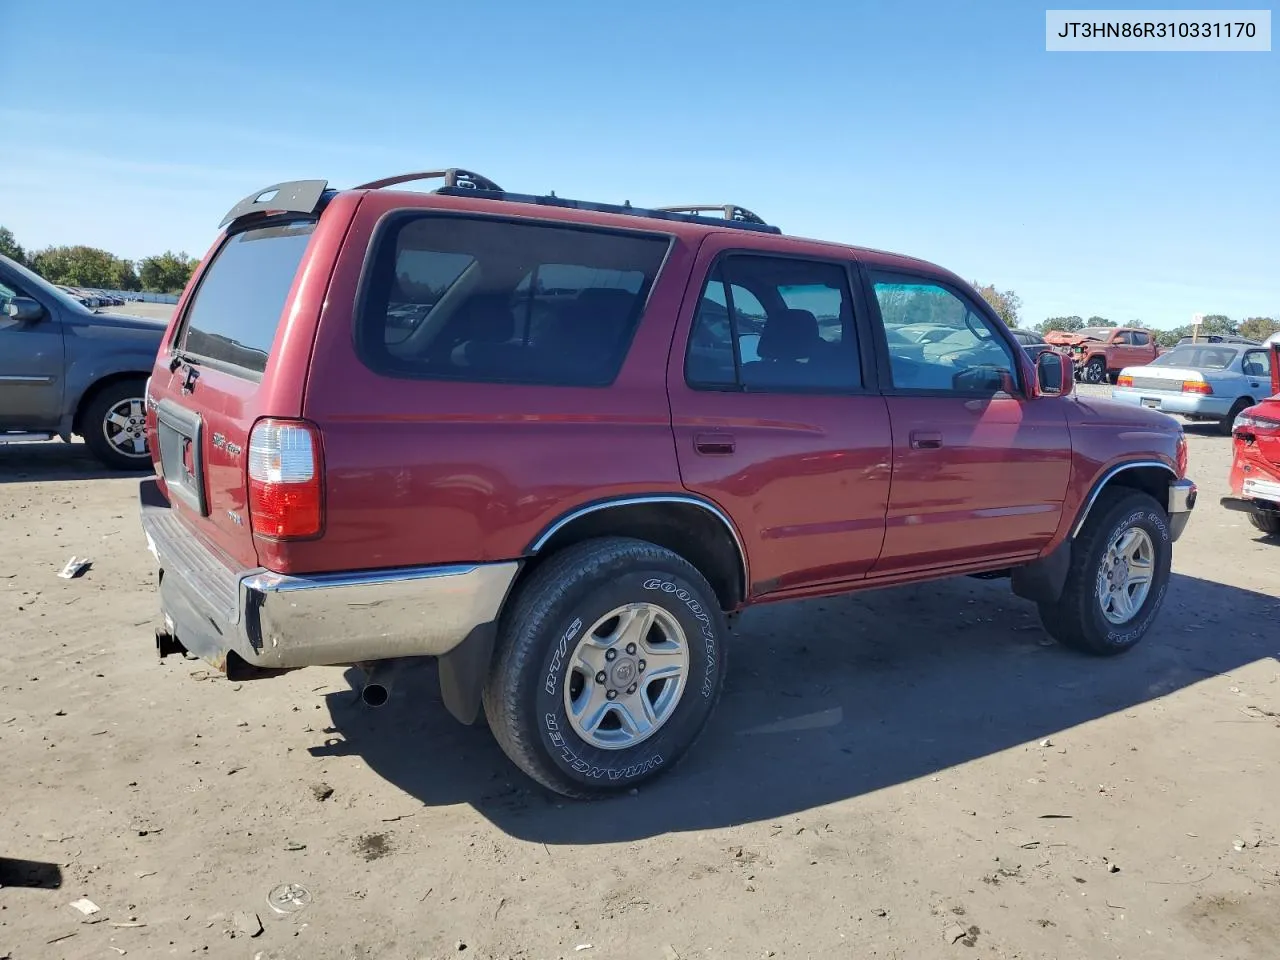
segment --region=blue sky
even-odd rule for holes
[[[457,165],[480,171],[513,190],[640,204],[737,202],[793,233],[913,253],[1022,296],[1026,323],[1065,313],[1168,327],[1188,322],[1193,312],[1280,316],[1280,54],[1049,54],[1044,51],[1045,5],[1036,3],[720,2],[371,3],[132,0],[115,8],[63,0],[0,0],[0,218],[27,247],[84,242],[135,258],[172,247],[202,256],[223,213],[241,196],[276,181],[320,176],[342,186],[394,172]]]

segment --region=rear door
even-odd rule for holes
[[[258,560],[248,514],[246,461],[251,427],[260,416],[296,416],[300,407],[299,365],[277,363],[279,356],[301,351],[303,373],[309,351],[306,285],[322,278],[297,275],[309,248],[319,237],[315,218],[278,219],[231,231],[217,247],[179,308],[169,350],[162,350],[150,386],[155,412],[152,452],[176,513],[206,541],[243,566],[255,566]]]
[[[683,306],[668,369],[668,390],[678,459],[684,487],[717,503],[736,521],[747,544],[752,595],[863,578],[880,553],[889,489],[890,430],[885,401],[875,390],[874,367],[862,351],[867,335],[865,311],[856,304],[851,263],[819,257],[780,257],[766,250],[751,250],[749,241],[719,235],[704,241]]]

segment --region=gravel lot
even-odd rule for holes
[[[1173,585],[1155,630],[1130,656],[1104,662],[1073,654],[1047,641],[1031,605],[1011,596],[1006,584],[969,579],[751,610],[740,621],[726,694],[709,731],[685,765],[636,795],[590,806],[558,802],[516,775],[483,728],[460,728],[443,711],[430,667],[404,675],[383,711],[363,709],[341,669],[315,669],[233,686],[197,662],[154,657],[155,579],[136,516],[136,478],[102,474],[76,443],[0,447],[0,611],[5,627],[0,653],[0,858],[0,958],[72,958],[206,956],[263,960],[444,957],[777,958],[1275,958],[1280,937],[1280,763],[1280,547],[1222,508],[1230,442],[1191,425],[1191,472],[1201,487],[1200,504],[1175,552]],[[267,895],[288,882],[304,886],[311,901],[292,913],[273,910]],[[55,575],[72,554],[93,559],[84,576],[67,582]],[[84,897],[101,909],[86,918],[69,904]]]

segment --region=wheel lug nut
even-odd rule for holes
[[[613,689],[608,689],[606,693],[607,699],[611,701],[617,698],[617,691]]]
[[[595,677],[597,684],[602,684],[606,682],[606,675],[603,671],[599,671]]]
[[[637,689],[637,684],[632,684],[627,690],[627,695],[631,695],[635,693]]]
[[[638,662],[638,669],[641,673],[646,669],[646,663],[643,659]]]
[[[610,649],[605,652],[605,657],[607,661],[612,661],[616,659],[617,653],[615,649]]]
[[[635,655],[637,648],[635,643],[629,643],[626,648],[626,652],[630,655]]]

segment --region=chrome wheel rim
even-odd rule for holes
[[[102,424],[103,435],[112,448],[123,456],[139,459],[148,456],[146,437],[144,400],[140,397],[122,400],[109,409]]]
[[[1094,363],[1090,363],[1085,367],[1086,380],[1091,383],[1101,383],[1105,378],[1105,370],[1100,364]]]
[[[620,750],[635,746],[657,733],[672,716],[683,694],[689,670],[689,649],[686,635],[675,617],[662,607],[648,603],[634,603],[618,607],[596,621],[575,647],[563,686],[564,705],[571,728],[587,744],[604,750]]]
[[[1105,552],[1098,574],[1097,591],[1100,608],[1108,621],[1118,625],[1128,623],[1142,607],[1150,591],[1154,572],[1155,549],[1153,541],[1146,531],[1137,527],[1128,527],[1112,540]]]

